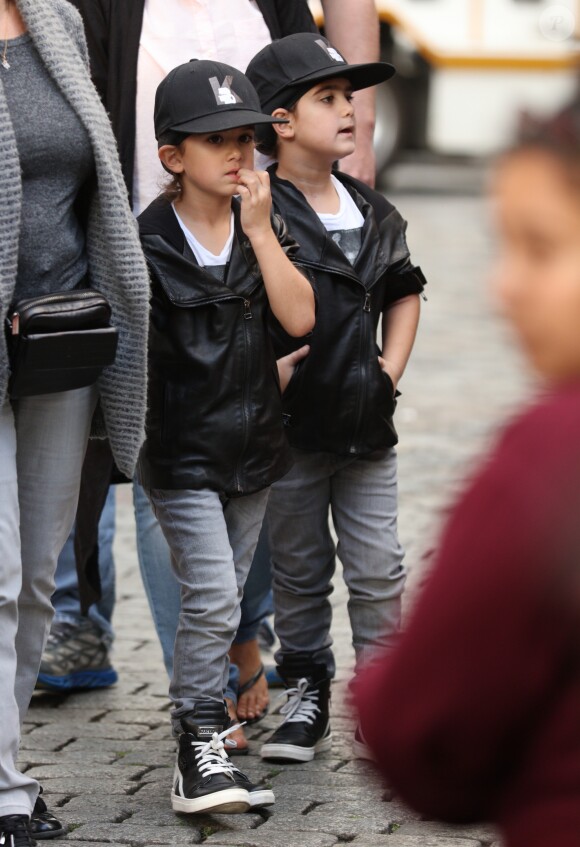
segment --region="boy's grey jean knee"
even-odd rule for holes
[[[181,607],[175,644],[170,696],[173,702],[172,721],[174,733],[181,732],[180,718],[192,711],[197,703],[206,702],[222,703],[228,679],[229,665],[228,652],[238,627],[243,589],[257,543],[269,493],[268,489],[246,496],[223,501],[218,493],[208,490],[182,490],[152,489],[147,492],[172,554],[172,567],[181,587]]]
[[[336,554],[340,558],[349,595],[348,609],[357,666],[371,656],[377,649],[391,644],[400,626],[401,598],[405,583],[404,554],[397,535],[397,462],[395,449],[391,449],[366,457],[348,457],[293,450],[294,466],[286,476],[272,487],[268,504],[268,514],[273,578],[276,632],[281,644],[275,660],[282,662],[285,654],[310,653],[313,662],[325,665],[328,676],[333,677],[335,670],[330,632],[332,613],[330,599]],[[329,529],[329,507],[331,512],[338,542],[336,546]]]
[[[38,792],[38,783],[32,778],[19,772],[16,767],[21,723],[26,714],[36,681],[45,641],[53,614],[51,602],[57,558],[73,524],[77,504],[81,470],[97,395],[97,386],[72,391],[19,399],[0,408],[0,609],[0,727],[0,815],[30,814]]]

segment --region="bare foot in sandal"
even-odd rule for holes
[[[237,713],[240,720],[251,722],[261,719],[267,713],[269,701],[268,685],[264,675],[264,670],[261,660],[257,638],[240,644],[233,644],[230,650],[230,659],[238,666],[240,674]]]
[[[241,727],[227,737],[236,743],[236,748],[227,747],[227,751],[228,755],[244,755],[248,753],[248,743],[242,727]],[[237,713],[236,708],[232,700],[228,698],[225,698],[228,714],[231,720],[236,723],[241,719]]]

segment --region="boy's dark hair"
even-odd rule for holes
[[[169,145],[179,147],[190,134],[190,133],[179,132],[174,130],[167,130],[158,137],[158,148],[165,145]]]
[[[278,140],[275,130],[271,127],[263,127],[255,129],[255,137],[256,147],[259,152],[266,156],[272,157],[276,156]]]
[[[266,156],[275,157],[277,152],[278,142],[278,135],[272,125],[256,125],[255,130],[256,146],[259,152]],[[315,83],[307,83],[303,85],[295,87],[282,93],[279,98],[276,108],[284,108],[290,113],[294,112],[298,102],[310,89],[314,87]]]
[[[159,197],[171,203],[180,197],[182,189],[181,178],[181,174],[177,174],[173,172],[161,161],[162,166],[168,173],[171,177],[165,183],[159,195]],[[169,130],[162,133],[158,140],[158,148],[168,145],[180,147],[190,133],[182,133],[177,131]]]

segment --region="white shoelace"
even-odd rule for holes
[[[234,780],[234,774],[235,768],[228,756],[224,744],[224,740],[231,733],[240,728],[240,724],[236,724],[231,726],[219,734],[215,731],[209,741],[192,741],[191,744],[194,748],[197,748],[195,756],[198,764],[198,770],[205,777],[217,774],[222,774]]]
[[[285,715],[283,723],[298,722],[305,722],[309,724],[313,723],[320,710],[318,703],[319,690],[308,690],[309,682],[306,678],[301,678],[298,682],[295,688],[286,689],[280,697],[287,697],[287,701],[279,710],[280,714]]]

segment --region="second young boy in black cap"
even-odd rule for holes
[[[256,87],[264,110],[289,122],[261,131],[259,149],[279,160],[270,170],[274,204],[299,244],[298,260],[314,274],[319,300],[316,326],[309,340],[310,352],[295,369],[283,398],[287,434],[293,448],[294,468],[272,488],[268,509],[274,589],[276,631],[279,638],[278,669],[289,691],[284,721],[262,747],[262,758],[305,762],[330,746],[329,699],[335,668],[330,636],[332,583],[336,550],[327,524],[330,506],[349,595],[348,608],[358,665],[378,647],[389,643],[398,630],[405,574],[397,533],[396,433],[392,423],[396,390],[412,348],[419,316],[419,293],[423,290],[424,276],[411,261],[405,238],[406,224],[392,204],[363,184],[333,170],[333,163],[354,151],[356,126],[353,92],[388,79],[395,70],[384,62],[349,66],[329,42],[317,34],[305,33],[286,37],[261,50],[248,65],[247,74]],[[279,357],[300,346],[281,329],[276,332],[276,350]],[[364,740],[357,733],[354,752],[365,756]],[[375,344],[379,320],[382,324],[382,346]]]
[[[139,474],[171,550],[174,570],[181,587],[181,608],[170,691],[174,734],[178,736],[179,748],[171,796],[173,809],[179,812],[238,812],[274,803],[273,792],[254,785],[230,762],[224,743],[231,730],[223,698],[228,672],[228,652],[239,623],[242,591],[263,518],[269,488],[292,464],[284,432],[276,361],[267,328],[272,314],[291,336],[303,336],[314,324],[314,296],[310,283],[289,259],[297,250],[278,216],[272,218],[268,174],[253,171],[254,124],[271,124],[273,119],[261,113],[257,94],[243,74],[226,64],[195,60],[173,69],[157,89],[154,125],[162,164],[173,176],[173,187],[146,209],[139,218],[141,238],[152,279],[147,436],[139,464]]]

